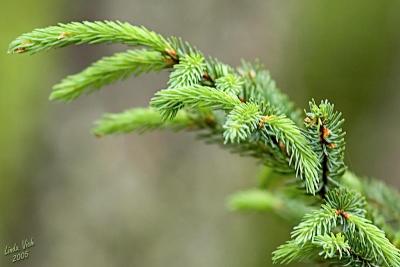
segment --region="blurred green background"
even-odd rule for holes
[[[0,69],[0,248],[31,236],[36,243],[28,260],[12,265],[9,256],[0,255],[0,266],[32,266],[43,267],[96,266],[207,267],[271,266],[270,254],[274,248],[288,238],[290,227],[269,214],[234,214],[226,210],[224,200],[230,193],[256,185],[255,175],[259,168],[254,160],[231,155],[217,147],[204,145],[188,133],[160,133],[120,136],[97,139],[90,134],[91,123],[105,112],[118,112],[133,106],[145,106],[154,92],[164,86],[168,74],[148,75],[110,86],[100,92],[67,105],[47,102],[51,86],[68,74],[76,72],[97,58],[124,49],[118,46],[72,47],[32,56],[12,56],[5,53],[9,42],[20,33],[59,22],[102,19],[116,19],[146,26],[164,34],[180,36],[199,47],[204,53],[215,56],[228,63],[238,65],[241,59],[259,58],[271,72],[280,87],[292,97],[300,107],[305,108],[309,99],[331,99],[346,117],[347,145],[347,164],[358,174],[378,177],[395,186],[400,186],[399,142],[400,66],[400,1],[359,0],[355,1],[281,1],[175,0],[171,1],[141,0],[86,1],[68,0],[4,1],[1,6]]]

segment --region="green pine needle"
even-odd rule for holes
[[[289,160],[288,162],[289,166],[293,166],[296,172],[296,176],[301,178],[304,181],[307,192],[314,194],[316,193],[319,187],[319,181],[318,172],[319,162],[317,156],[311,149],[306,139],[302,134],[293,121],[283,115],[279,116],[273,115],[267,115],[262,118],[263,135],[271,144],[275,144],[280,147],[283,153],[287,154]]]
[[[273,253],[272,260],[274,264],[288,264],[292,262],[296,262],[311,261],[316,258],[318,252],[313,244],[309,242],[301,246],[297,243],[293,241],[289,241],[284,244],[278,247]]]
[[[85,93],[89,93],[106,85],[121,79],[125,79],[131,75],[138,75],[145,72],[155,71],[159,71],[169,66],[168,62],[160,52],[143,50],[129,50],[125,52],[118,53],[112,56],[103,58],[90,66],[81,72],[77,74],[69,76],[64,79],[58,84],[53,87],[53,91],[50,96],[50,100],[58,100],[69,101],[74,99]]]
[[[351,248],[348,242],[345,238],[345,236],[341,233],[333,234],[335,233],[330,233],[330,236],[329,234],[319,235],[315,237],[312,243],[322,248],[322,251],[318,254],[326,259],[329,258],[337,258],[340,260],[344,256],[349,256]]]
[[[192,109],[196,109],[207,108],[219,110],[232,110],[236,105],[241,103],[237,97],[211,87],[201,86],[196,85],[196,86],[176,88],[172,89],[165,89],[157,92],[149,104],[160,111],[164,118],[169,119],[173,118],[176,115],[177,111],[185,107]]]
[[[161,52],[171,48],[170,44],[160,35],[141,26],[133,26],[128,23],[124,23],[117,21],[99,21],[91,22],[86,21],[82,22],[60,23],[56,26],[52,26],[45,28],[40,28],[28,33],[24,33],[11,43],[8,50],[9,53],[28,53],[33,54],[54,48],[64,47],[69,45],[76,44],[119,43],[137,46],[135,45],[145,46]]]
[[[179,59],[179,64],[175,64],[173,70],[170,75],[170,78],[168,82],[169,88],[175,88],[188,86],[192,86],[200,83],[202,79],[204,72],[206,66],[205,61],[203,56],[197,53],[195,54],[189,54],[185,55]]]
[[[346,167],[344,160],[345,143],[344,139],[345,133],[342,128],[344,121],[341,117],[341,113],[334,110],[334,105],[326,100],[317,105],[314,100],[309,103],[310,111],[306,113],[305,123],[307,128],[306,135],[312,145],[314,150],[318,156],[321,163],[318,171],[321,183],[321,195],[324,196],[331,185],[335,186],[340,177],[345,173]]]
[[[225,131],[223,135],[225,139],[225,143],[230,142],[236,142],[240,143],[241,141],[245,140],[257,129],[261,114],[259,110],[258,106],[252,103],[243,103],[235,106],[232,110],[227,116],[226,122],[223,127]]]
[[[321,210],[315,210],[310,213],[306,214],[303,218],[302,222],[298,225],[294,227],[294,231],[291,233],[291,237],[294,241],[300,245],[302,245],[309,241],[313,241],[314,237],[318,235],[323,235],[329,233],[336,225],[337,214],[335,209],[327,205],[322,205]]]
[[[184,112],[180,111],[175,118],[166,122],[162,119],[161,114],[156,110],[149,108],[137,108],[128,110],[121,113],[111,114],[105,114],[101,119],[96,122],[96,126],[93,130],[94,134],[99,137],[106,135],[121,133],[129,133],[134,131],[143,132],[158,129],[166,129],[179,130],[191,127],[193,122],[189,116]]]
[[[313,240],[301,245],[296,242],[292,240],[283,245],[279,246],[277,250],[273,252],[273,263],[287,264],[296,261],[300,262],[307,261],[309,262],[316,259],[320,257],[333,263],[351,256],[351,249],[349,244],[344,235],[341,233],[334,234],[333,233],[327,234],[316,235]]]
[[[236,95],[240,93],[242,89],[243,84],[243,80],[237,75],[232,73],[230,73],[226,75],[218,78],[217,80],[216,78],[215,84],[216,88],[226,92],[231,93]]]
[[[370,259],[374,259],[377,263],[387,267],[400,266],[400,250],[393,245],[386,237],[384,232],[374,225],[368,219],[355,215],[351,215],[348,219],[350,224],[350,228],[351,234],[347,235],[351,238],[352,242],[356,248],[357,253],[361,254],[365,258]]]

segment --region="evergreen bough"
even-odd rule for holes
[[[53,87],[50,100],[70,101],[118,80],[148,72],[166,70],[171,72],[165,88],[157,92],[147,108],[134,108],[118,114],[107,114],[97,122],[93,131],[96,136],[163,129],[197,131],[199,136],[208,143],[217,143],[233,152],[258,158],[265,166],[261,175],[259,187],[230,196],[228,203],[231,210],[252,211],[269,211],[290,222],[301,220],[294,228],[289,241],[274,252],[272,258],[274,263],[285,263],[303,261],[334,266],[400,266],[400,198],[398,192],[375,180],[360,178],[346,169],[344,161],[345,146],[342,116],[327,99],[317,103],[312,99],[303,119],[300,112],[284,93],[278,89],[268,73],[260,63],[244,62],[236,69],[212,57],[205,57],[198,49],[176,37],[166,38],[146,28],[116,21],[70,22],[36,30],[21,35],[10,44],[9,53],[24,53],[33,54],[54,48],[82,44],[119,43],[136,48],[101,59],[79,73],[69,76]]]

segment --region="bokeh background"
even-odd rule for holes
[[[142,135],[119,136],[96,139],[90,133],[91,123],[105,112],[117,112],[135,106],[145,106],[154,92],[164,86],[168,74],[147,75],[110,86],[101,91],[70,104],[49,103],[47,99],[51,86],[68,74],[80,71],[86,65],[103,55],[108,55],[125,48],[108,45],[71,47],[32,56],[14,56],[5,54],[9,42],[20,33],[59,22],[104,19],[116,19],[146,26],[166,35],[178,35],[199,47],[204,53],[216,56],[227,63],[238,65],[241,59],[259,58],[268,68],[280,87],[291,96],[300,107],[305,107],[310,98],[332,100],[346,117],[347,145],[347,164],[356,173],[380,178],[398,187],[400,144],[399,138],[400,70],[400,0],[315,1],[281,1],[177,0],[167,1],[145,0],[82,1],[74,0],[2,1],[0,12],[0,209],[0,266],[62,267],[79,266],[219,267],[271,266],[270,254],[276,246],[288,238],[291,225],[284,224],[270,214],[234,214],[226,210],[225,198],[233,192],[257,185],[256,174],[259,168],[254,160],[231,155],[217,147],[197,142],[192,134],[159,132]],[[36,243],[28,260],[13,265],[3,254],[4,246],[31,236]]]

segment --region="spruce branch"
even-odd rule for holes
[[[319,175],[321,183],[319,193],[324,199],[329,187],[328,182],[335,183],[343,175],[346,169],[344,162],[344,155],[345,145],[344,138],[345,132],[343,132],[342,127],[344,121],[341,117],[341,113],[334,111],[334,105],[330,103],[326,100],[317,105],[314,100],[309,103],[310,111],[306,113],[305,123],[307,128],[306,135],[313,146],[313,150],[317,153],[320,162]]]
[[[327,201],[330,205],[334,206],[340,216],[342,226],[346,236],[348,238],[352,251],[351,256],[353,261],[357,262],[356,258],[363,264],[367,266],[400,266],[400,251],[386,238],[385,233],[365,217],[364,219],[366,203],[363,197],[357,192],[348,190],[344,188],[340,188],[332,191],[328,194]]]
[[[69,101],[74,99],[85,93],[89,93],[106,85],[121,79],[126,79],[129,75],[133,75],[137,76],[144,72],[159,71],[170,66],[168,59],[159,52],[155,51],[141,50],[129,50],[125,52],[119,53],[112,56],[103,58],[90,66],[78,74],[68,76],[59,83],[53,87],[53,91],[50,96],[50,100],[58,100]]]
[[[328,234],[318,235],[312,240],[303,245],[300,245],[293,240],[289,241],[285,244],[280,246],[273,254],[273,263],[287,264],[296,261],[316,261],[321,262],[328,259],[330,263],[336,262],[339,260],[343,260],[351,255],[351,249],[347,241],[344,236],[340,233],[334,234]]]
[[[287,262],[282,259],[282,255],[286,255],[290,259],[297,259],[297,250],[302,247],[310,243],[315,244],[318,236],[329,234],[332,236],[333,231],[339,226],[339,231],[342,231],[349,244],[347,256],[342,259],[340,255],[339,259],[342,263],[346,261],[353,266],[361,266],[385,266],[400,266],[400,252],[386,237],[384,232],[367,219],[363,217],[365,213],[364,207],[366,203],[359,193],[342,188],[338,188],[329,192],[327,195],[326,203],[322,204],[321,209],[313,211],[305,215],[301,223],[295,227],[291,235],[292,240],[277,249],[274,253],[274,259],[278,262]],[[334,254],[324,252],[325,257]]]
[[[333,190],[328,193],[325,200],[328,205],[336,209],[338,213],[345,212],[353,214],[362,217],[364,217],[366,213],[365,209],[366,205],[366,200],[359,192],[342,187]]]
[[[188,54],[183,56],[179,59],[179,63],[174,65],[173,70],[170,75],[169,81],[168,82],[169,88],[176,88],[188,86],[192,86],[198,84],[202,80],[205,69],[205,61],[204,57],[200,54],[196,53],[197,54]]]
[[[319,179],[317,171],[319,164],[318,160],[314,152],[308,147],[308,142],[299,129],[292,120],[283,115],[278,116],[276,115],[267,115],[260,118],[259,126],[265,139],[268,140],[271,145],[277,144],[279,147],[289,158],[288,162],[289,166],[294,166],[296,176],[301,178],[304,181],[307,192],[314,194],[318,190],[319,184]]]
[[[348,170],[342,177],[340,181],[344,186],[354,188],[365,196],[368,203],[366,207],[368,214],[368,218],[376,225],[383,229],[386,233],[391,241],[398,247],[400,247],[400,206],[400,195],[398,191],[390,187],[382,182],[375,179],[367,178],[360,178]]]
[[[287,264],[296,261],[308,261],[317,260],[319,263],[323,260],[328,260],[333,263],[351,257],[351,249],[349,244],[344,235],[340,233],[334,234],[328,234],[318,235],[311,241],[301,246],[293,240],[289,241],[285,244],[280,246],[273,254],[273,263]]]
[[[164,52],[171,48],[171,46],[164,37],[154,32],[149,30],[142,26],[133,26],[128,23],[124,23],[117,21],[99,21],[91,22],[86,21],[82,22],[60,23],[56,26],[52,26],[45,28],[36,29],[31,32],[22,34],[9,45],[9,53],[27,53],[34,54],[48,49],[63,47],[74,44],[120,43],[135,46],[145,46],[160,52]]]
[[[322,251],[318,254],[326,259],[329,258],[337,258],[340,260],[344,256],[348,256],[350,255],[350,251],[351,249],[349,244],[345,237],[342,233],[338,233],[336,234],[330,233],[330,236],[329,234],[319,235],[314,238],[313,243],[314,244],[322,248]]]
[[[241,141],[245,140],[257,129],[258,125],[261,115],[261,113],[257,105],[253,103],[243,103],[235,106],[229,113],[227,117],[226,121],[224,125],[224,131],[223,135],[225,139],[225,143],[230,142],[236,142],[240,143]]]
[[[237,75],[232,73],[225,74],[227,75],[222,76],[215,80],[215,87],[220,90],[236,95],[239,94],[242,89],[243,83],[243,81],[241,77]]]
[[[110,42],[114,41],[132,45],[142,45],[157,50],[165,56],[164,60],[168,66],[176,65],[180,64],[194,55],[201,55],[201,53],[193,46],[179,38],[172,37],[165,38],[148,30],[143,27],[132,26],[126,23],[114,22],[104,21],[106,22],[90,22],[63,24],[56,26],[35,30],[31,33],[24,34],[20,37],[10,46],[16,48],[9,51],[28,52],[36,52],[54,47],[58,47],[71,44],[90,43]],[[214,58],[208,58],[205,62],[205,70],[199,83],[231,93],[239,91],[239,95],[244,90],[245,86],[243,86],[242,90],[238,90],[243,81],[244,77],[233,68],[225,64]],[[273,161],[267,160],[266,163],[270,166],[275,166],[277,171],[284,173],[291,173],[290,169],[284,167],[284,158],[276,153],[275,148],[270,149],[262,142],[255,140],[240,147],[236,145],[233,150],[240,153],[244,152],[259,158],[266,150],[268,157]],[[82,89],[71,89],[67,87],[68,83],[62,83],[55,88],[63,90],[57,90],[52,94],[52,98],[62,99],[72,99],[82,92],[81,90],[89,92],[89,87]],[[31,49],[16,47],[15,44],[21,44],[22,39],[29,39],[28,36],[35,36],[35,46],[30,47]],[[245,72],[243,75],[251,78],[251,84],[256,86],[258,90],[262,91],[263,84],[259,84],[258,78],[253,81],[252,76],[253,70],[248,69],[250,73],[249,77]],[[97,81],[94,77],[90,84],[102,83],[100,76]],[[73,34],[74,38],[65,31],[67,28]],[[278,89],[273,88],[274,92],[282,96]],[[198,67],[196,76],[198,81],[200,72]],[[257,65],[257,71],[262,72],[261,66]],[[248,67],[253,69],[253,65],[249,63]],[[78,86],[78,82],[71,85]],[[263,102],[270,100],[264,98]],[[267,92],[272,90],[266,88]],[[202,56],[197,58],[201,60]],[[190,75],[194,75],[189,71]],[[249,149],[253,150],[251,153]]]
[[[121,113],[111,114],[105,114],[101,119],[97,121],[93,133],[99,137],[106,135],[120,133],[127,133],[135,131],[141,133],[147,131],[158,129],[165,129],[180,130],[190,128],[195,124],[192,118],[184,111],[180,111],[172,120],[166,121],[163,120],[159,112],[150,108],[134,108]]]
[[[97,122],[94,132],[97,136],[119,133],[142,132],[157,129],[186,130],[196,130],[198,137],[208,143],[216,143],[235,153],[256,158],[269,167],[278,178],[262,183],[273,187],[244,191],[234,195],[229,200],[230,208],[237,210],[270,211],[290,222],[302,218],[291,234],[291,239],[273,253],[273,262],[284,263],[305,260],[316,263],[328,263],[335,266],[387,267],[400,266],[400,252],[391,242],[400,245],[400,197],[398,192],[374,180],[362,179],[347,171],[344,162],[345,134],[342,128],[343,120],[332,104],[325,100],[318,104],[311,100],[303,125],[298,108],[293,103],[278,87],[262,64],[243,61],[239,68],[234,68],[212,57],[205,57],[197,48],[180,38],[172,37],[166,38],[141,26],[134,26],[127,23],[107,21],[75,22],[39,29],[21,35],[9,45],[9,53],[33,53],[74,44],[120,43],[131,46],[145,46],[144,50],[130,50],[99,60],[80,73],[69,76],[55,87],[50,99],[72,100],[83,94],[91,92],[103,86],[131,75],[171,68],[171,73],[165,89],[157,92],[150,102],[150,108],[134,108],[118,114],[107,114]],[[320,197],[314,198],[315,193],[319,193]]]
[[[374,225],[368,219],[355,215],[350,215],[347,219],[350,224],[349,226],[351,234],[346,235],[351,238],[351,242],[356,252],[362,256],[367,259],[373,259],[377,264],[389,267],[394,266],[400,266],[400,250],[393,245],[386,237],[384,232]]]
[[[314,261],[318,252],[315,245],[312,244],[312,242],[308,242],[302,246],[295,242],[296,241],[291,240],[280,246],[273,253],[272,260],[274,264],[288,264],[293,262]]]
[[[157,92],[150,102],[150,105],[160,111],[164,118],[171,119],[176,115],[177,111],[184,107],[196,109],[206,108],[220,110],[226,110],[228,111],[234,108],[240,101],[237,97],[211,87],[195,85],[194,86],[169,89],[165,89]]]
[[[315,210],[310,213],[306,214],[299,225],[295,226],[293,232],[291,233],[291,237],[295,242],[301,246],[305,244],[310,241],[313,241],[314,237],[318,235],[323,235],[331,232],[334,227],[336,227],[336,223],[338,215],[335,209],[327,205],[322,205],[320,210]]]
[[[325,262],[329,263],[329,266],[343,266],[366,267],[379,267],[382,265],[378,265],[372,261],[364,258],[361,256],[353,252],[349,244],[348,240],[346,240],[345,236],[340,233],[335,234],[331,233],[330,235],[326,234],[316,236],[313,241],[309,242],[302,246],[300,246],[292,240],[283,245],[279,246],[277,250],[274,251],[272,259],[274,263],[287,264],[293,262],[315,262],[320,263]]]

